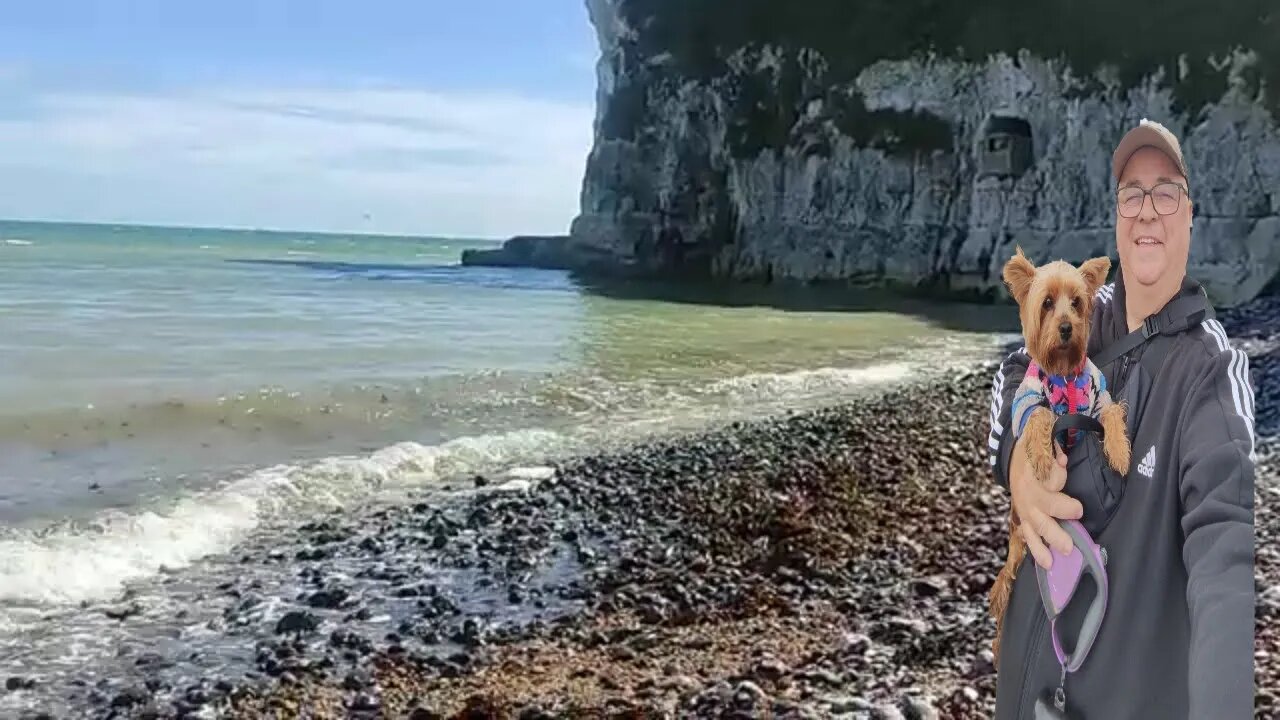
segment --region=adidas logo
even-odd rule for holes
[[[1137,471],[1144,476],[1148,478],[1152,478],[1154,473],[1156,456],[1154,446],[1151,446],[1139,465]]]

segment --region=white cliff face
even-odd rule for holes
[[[1110,155],[1121,134],[1144,117],[1160,121],[1180,136],[1192,175],[1190,186],[1196,206],[1189,273],[1203,283],[1215,303],[1224,307],[1252,298],[1280,272],[1280,124],[1240,78],[1255,59],[1245,53],[1222,60],[1230,81],[1225,95],[1193,119],[1176,111],[1175,99],[1159,74],[1127,89],[1107,77],[1079,78],[1067,66],[1026,55],[969,63],[946,59],[881,60],[862,69],[852,83],[828,83],[825,58],[810,50],[789,55],[775,47],[742,48],[726,58],[730,71],[707,78],[683,77],[668,53],[640,53],[642,30],[625,25],[618,0],[587,0],[601,43],[596,138],[583,183],[581,213],[570,229],[574,246],[593,251],[610,271],[770,280],[845,280],[1003,293],[999,271],[1018,243],[1035,262],[1059,257],[1075,263],[1104,253],[1116,261]],[[1030,123],[1033,144],[1032,165],[1020,178],[977,178],[977,160],[984,123],[991,113],[1010,113]]]

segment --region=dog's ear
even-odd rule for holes
[[[1020,246],[1016,246],[1016,254],[1005,265],[1003,271],[1003,279],[1012,296],[1019,305],[1023,303],[1030,290],[1036,269],[1022,252]]]
[[[1079,270],[1085,281],[1090,298],[1105,282],[1112,263],[1108,257],[1103,256],[1088,260],[1080,266]]]

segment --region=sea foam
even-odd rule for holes
[[[184,497],[165,510],[141,509],[100,514],[92,521],[76,527],[61,527],[39,532],[15,531],[0,537],[0,604],[55,605],[107,598],[121,591],[125,583],[154,575],[162,568],[179,569],[209,555],[226,551],[266,521],[355,503],[381,490],[419,485],[555,449],[562,439],[554,432],[520,431],[498,435],[459,438],[435,447],[408,442],[393,445],[366,456],[333,457],[305,465],[280,465],[253,472],[217,489]]]

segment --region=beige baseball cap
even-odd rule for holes
[[[1127,132],[1121,140],[1112,156],[1113,178],[1117,183],[1125,166],[1132,154],[1142,147],[1149,146],[1156,147],[1171,158],[1180,172],[1189,181],[1190,177],[1177,137],[1160,123],[1143,118],[1138,125]]]

